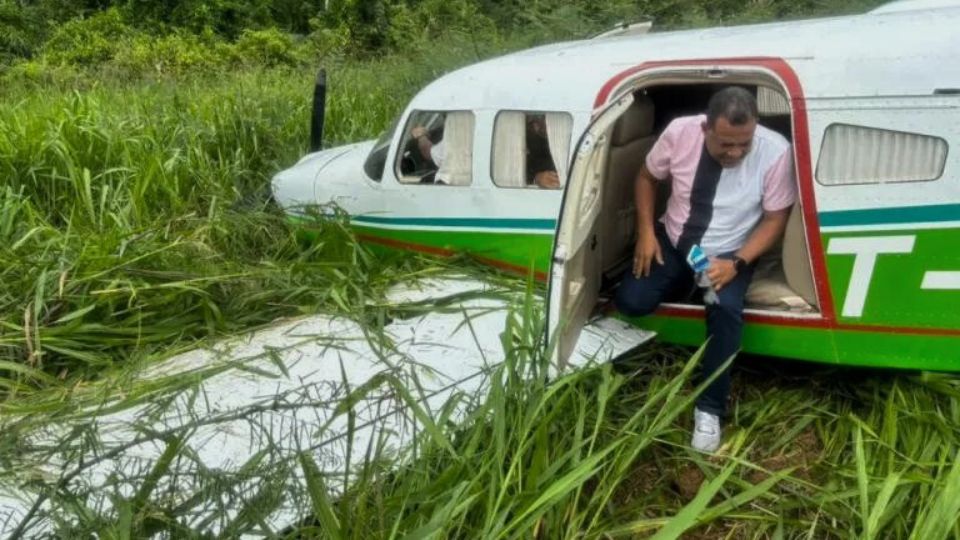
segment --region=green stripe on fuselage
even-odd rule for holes
[[[539,273],[548,273],[555,220],[537,219],[447,218],[402,218],[375,216],[351,216],[351,227],[357,234],[386,241],[407,244],[410,249],[432,248],[444,250],[466,252],[472,255],[518,268],[531,269]],[[295,224],[309,229],[314,218],[290,214],[289,219]]]
[[[881,208],[857,210],[833,211],[820,212],[818,216],[820,227],[826,227],[876,225],[912,224],[923,223],[933,223],[951,221],[960,221],[960,205],[954,204]]]
[[[947,333],[960,327],[960,291],[920,289],[924,274],[929,271],[960,271],[960,228],[911,228],[907,218],[920,210],[908,208],[821,213],[821,223],[825,226],[866,226],[897,224],[897,231],[864,230],[860,231],[826,232],[821,237],[825,251],[832,238],[872,238],[892,236],[913,236],[913,250],[904,254],[879,254],[876,259],[861,313],[857,317],[843,316],[843,306],[850,288],[855,256],[848,254],[826,254],[829,285],[841,329],[826,329],[784,325],[751,323],[744,329],[743,350],[753,353],[855,365],[960,371],[960,336],[923,334],[923,330],[940,329]],[[427,230],[379,227],[356,220],[352,225],[358,233],[390,241],[454,251],[462,251],[517,267],[548,272],[553,235],[495,229],[521,228],[518,221],[497,228],[487,220],[481,220],[489,230],[465,230],[451,223],[447,229],[429,230],[428,223],[409,223]],[[705,337],[703,320],[656,316],[639,319],[641,326],[657,331],[665,341],[691,345],[700,345]],[[930,213],[915,221],[926,226],[936,221],[956,221],[960,213],[959,205],[925,207]],[[481,222],[461,221],[463,227],[477,227]],[[396,227],[400,222],[381,222]]]

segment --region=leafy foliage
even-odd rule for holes
[[[40,40],[34,20],[30,20],[29,14],[20,9],[13,2],[1,1],[0,6],[0,63],[9,61],[16,57],[25,57],[31,53],[35,43]]]
[[[236,43],[236,50],[245,61],[255,66],[275,67],[280,66],[298,66],[301,62],[297,55],[296,48],[290,35],[272,28],[264,30],[244,30]]]
[[[118,48],[117,44],[126,38],[131,34],[131,29],[124,21],[119,11],[114,8],[95,14],[88,18],[73,19],[56,28],[41,50],[50,62],[77,65],[92,65],[102,63],[113,59]]]
[[[538,0],[524,3],[514,0],[215,0],[86,0],[78,2],[63,0],[0,0],[0,64],[41,56],[40,65],[92,66],[115,62],[127,74],[136,69],[179,74],[192,70],[231,69],[239,63],[298,65],[314,63],[318,57],[339,56],[367,58],[393,52],[429,51],[439,42],[453,37],[476,46],[510,41],[525,45],[585,36],[618,22],[651,19],[661,28],[749,22],[849,11],[863,11],[881,0],[846,0],[828,6],[814,1],[767,0],[752,2],[685,0]],[[152,46],[162,49],[155,57],[142,49]]]

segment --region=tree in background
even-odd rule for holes
[[[122,0],[115,3],[120,4],[127,20],[141,29],[167,31],[181,29],[197,33],[209,28],[218,34],[230,39],[235,39],[244,29],[251,28],[256,29],[272,26],[270,6],[273,0]]]
[[[124,56],[123,48],[133,45],[150,48],[149,40],[163,40],[169,48],[190,49],[183,57],[205,53],[217,55],[240,41],[263,44],[272,59],[289,57],[289,51],[275,51],[286,43],[300,43],[278,37],[280,33],[292,36],[310,35],[311,54],[299,53],[292,55],[304,58],[334,54],[351,57],[376,56],[391,52],[427,51],[446,36],[462,37],[460,43],[487,44],[510,39],[515,47],[587,36],[616,22],[651,20],[664,29],[815,16],[828,13],[861,12],[883,0],[839,0],[828,5],[818,0],[573,0],[0,0],[0,65],[41,56],[58,65],[90,65]]]

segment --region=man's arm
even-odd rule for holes
[[[527,153],[527,176],[531,184],[546,189],[556,189],[561,187],[559,178],[547,138],[543,134],[531,133],[529,127],[526,135]]]
[[[743,259],[749,264],[755,262],[760,256],[771,248],[784,234],[791,207],[774,211],[764,211],[761,221],[751,234],[742,248],[734,254]],[[728,259],[721,259],[713,258],[709,269],[707,273],[713,284],[715,289],[719,290],[733,279],[737,273],[733,261]]]
[[[779,239],[783,237],[791,208],[790,207],[775,211],[765,211],[759,225],[748,238],[747,243],[735,254],[750,264],[771,248]]]
[[[638,173],[635,182],[635,201],[637,212],[637,243],[635,249],[633,271],[635,276],[647,276],[650,272],[650,266],[654,260],[662,266],[663,260],[660,245],[656,238],[654,227],[654,218],[657,183],[657,179],[651,174],[646,165],[643,165]]]
[[[433,145],[429,138],[425,136],[420,136],[417,140],[418,147],[422,157],[426,160],[432,160],[432,156],[431,151]]]
[[[427,130],[422,126],[415,126],[411,131],[411,135],[416,140],[419,151],[424,160],[432,160],[431,150],[433,145],[427,134]]]
[[[677,140],[683,133],[682,123],[675,120],[669,124],[648,152],[635,181],[635,199],[637,215],[637,241],[635,246],[633,272],[638,277],[649,275],[653,260],[662,265],[663,261],[661,247],[656,237],[654,225],[656,201],[657,183],[670,179],[672,172],[673,155]]]
[[[559,177],[556,171],[552,170],[539,171],[534,176],[533,183],[539,187],[545,189],[557,189],[561,187]]]

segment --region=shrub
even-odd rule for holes
[[[121,44],[134,32],[124,21],[119,11],[115,9],[109,9],[87,18],[72,19],[56,29],[43,48],[43,53],[50,62],[54,63],[80,65],[93,65],[112,59],[117,53]]]
[[[140,34],[130,40],[128,44],[119,51],[115,59],[117,67],[132,74],[152,72],[159,75],[181,75],[192,72],[207,72],[224,68],[231,62],[231,56],[228,46],[212,34],[198,35],[181,32],[158,37]]]
[[[79,86],[79,80],[81,76],[77,69],[69,65],[57,64],[50,64],[41,59],[15,61],[3,72],[0,81],[4,85],[21,86],[25,84],[36,85],[49,90],[53,87],[61,87],[66,86],[75,88]]]
[[[236,50],[239,56],[245,63],[271,67],[284,65],[289,66],[294,66],[302,63],[291,36],[276,29],[272,28],[265,30],[244,30],[235,44]]]
[[[339,56],[349,52],[352,41],[352,35],[348,26],[344,24],[332,26],[326,26],[324,20],[320,18],[315,17],[310,19],[309,23],[311,31],[308,37],[309,43],[313,48],[321,57],[334,56]]]
[[[0,63],[8,62],[15,57],[25,57],[30,55],[39,39],[36,21],[29,19],[28,14],[14,4],[0,0]]]

